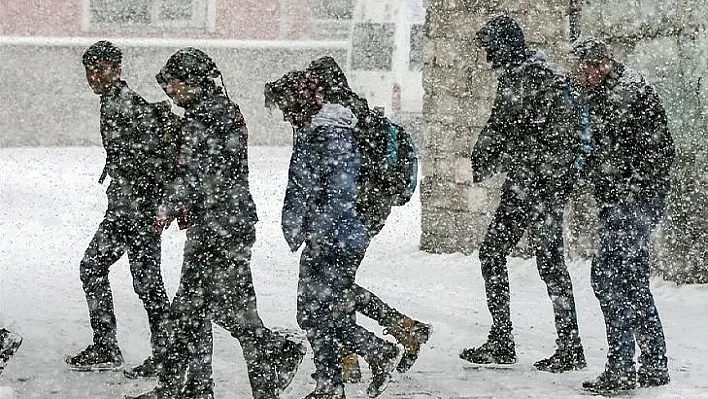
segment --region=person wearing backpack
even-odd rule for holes
[[[284,120],[293,126],[294,141],[282,214],[282,228],[285,239],[293,252],[304,246],[301,256],[297,301],[299,326],[305,330],[314,353],[316,389],[305,398],[312,399],[345,398],[339,347],[344,346],[363,356],[371,368],[372,380],[366,391],[370,398],[380,395],[386,387],[403,351],[394,344],[380,338],[357,324],[354,315],[354,283],[357,270],[365,254],[367,243],[366,227],[357,212],[355,203],[360,162],[353,133],[357,120],[351,110],[341,105],[325,101],[323,85],[320,79],[309,71],[292,71],[279,80],[276,104],[283,113]]]
[[[170,310],[172,337],[161,365],[156,388],[137,397],[142,399],[183,397],[196,398],[214,398],[210,381],[197,392],[185,388],[185,375],[196,356],[210,363],[211,355],[211,335],[211,320],[231,333],[241,344],[253,395],[257,399],[274,399],[291,381],[306,352],[304,345],[288,340],[265,327],[258,311],[250,264],[252,247],[256,239],[255,225],[258,219],[248,180],[247,126],[239,108],[214,80],[222,76],[213,60],[201,50],[189,46],[174,53],[155,77],[175,105],[185,109],[181,133],[184,143],[180,151],[181,165],[179,172],[162,200],[154,219],[155,233],[159,234],[172,218],[176,217],[180,209],[186,209],[189,219],[180,284]]]
[[[575,163],[580,147],[575,121],[576,113],[570,92],[568,77],[554,71],[540,54],[527,48],[521,26],[505,14],[490,19],[476,34],[475,40],[497,73],[498,87],[491,114],[472,151],[473,181],[479,182],[498,172],[507,172],[499,203],[479,250],[479,255],[492,324],[487,341],[478,347],[464,349],[460,354],[461,359],[478,364],[509,364],[517,362],[510,313],[509,279],[506,259],[526,231],[535,256],[538,269],[553,305],[557,335],[557,349],[551,357],[535,362],[535,367],[540,371],[562,372],[586,368],[586,362],[579,332],[571,279],[564,260],[563,228],[563,210],[576,177]]]
[[[160,269],[161,245],[160,237],[152,233],[152,220],[166,183],[171,180],[173,162],[169,158],[169,144],[164,136],[152,105],[133,91],[121,77],[122,51],[109,41],[98,41],[87,48],[83,55],[83,61],[89,86],[100,98],[100,129],[106,160],[99,184],[108,176],[111,180],[107,190],[108,205],[104,216],[80,263],[80,276],[86,298],[93,335],[93,343],[76,355],[65,359],[69,366],[79,370],[96,370],[115,369],[122,365],[123,358],[116,339],[116,321],[109,279],[109,268],[127,253],[135,291],[144,304],[150,326],[152,355],[143,363],[148,366],[163,352],[166,344],[166,322],[169,304]]]
[[[412,138],[401,128],[394,125],[378,111],[370,109],[366,100],[352,91],[343,70],[332,57],[324,56],[311,62],[306,70],[318,77],[323,85],[325,101],[334,104],[340,104],[352,110],[358,121],[353,131],[360,157],[360,171],[357,187],[356,206],[358,214],[362,217],[367,235],[367,246],[383,228],[393,206],[399,206],[407,203],[413,193],[417,179],[417,158]],[[422,345],[427,342],[432,331],[432,326],[414,319],[400,312],[383,301],[370,291],[357,284],[353,285],[355,311],[374,320],[384,328],[384,333],[393,336],[397,342],[404,346],[405,352],[396,369],[400,373],[408,372],[417,359]],[[360,377],[357,355],[343,347],[342,357],[344,377],[346,382],[357,382]],[[396,159],[389,163],[390,153],[394,153]],[[391,140],[391,128],[396,135],[395,140]]]

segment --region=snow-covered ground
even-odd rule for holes
[[[102,216],[105,205],[104,189],[96,183],[104,157],[100,148],[37,148],[33,149],[0,149],[0,310],[5,325],[24,336],[23,345],[0,378],[0,398],[118,398],[127,393],[138,393],[154,385],[152,381],[129,382],[121,373],[80,373],[68,371],[62,358],[84,348],[92,339],[78,271],[81,256]],[[434,324],[435,332],[413,369],[393,382],[382,398],[565,397],[581,396],[579,385],[602,370],[606,348],[603,320],[589,284],[589,261],[569,264],[574,283],[582,336],[590,366],[585,371],[556,375],[533,371],[533,362],[552,353],[555,338],[551,305],[532,260],[510,259],[512,309],[519,362],[509,370],[469,369],[456,356],[462,348],[484,341],[490,321],[486,306],[478,259],[474,256],[429,254],[418,251],[420,204],[417,198],[407,206],[396,209],[387,226],[372,245],[358,275],[361,283],[407,314]],[[298,254],[290,254],[279,230],[279,212],[285,184],[288,148],[257,147],[251,149],[251,181],[260,219],[252,264],[261,315],[267,325],[295,328],[295,298]],[[708,397],[708,286],[681,286],[655,279],[652,286],[665,327],[673,382],[667,387],[638,390],[635,396],[657,398]],[[147,317],[133,290],[125,257],[112,268],[111,279],[119,328],[118,337],[128,366],[141,361],[149,352]],[[215,377],[218,398],[247,398],[251,395],[238,343],[217,326],[216,335]],[[163,271],[169,295],[174,295],[179,277],[183,233],[173,227],[164,234]],[[310,353],[284,398],[302,398],[315,385],[310,377],[313,367]],[[348,398],[365,398],[365,384],[347,386]],[[364,325],[375,327],[362,317]]]

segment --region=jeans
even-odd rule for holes
[[[667,369],[666,347],[662,324],[650,288],[650,255],[651,235],[663,215],[665,203],[662,197],[631,204],[602,204],[599,215],[600,225],[599,247],[592,261],[591,278],[592,286],[604,316],[608,344],[607,369],[622,372],[634,372],[635,338],[641,350],[640,361],[645,371],[663,371]]]
[[[314,352],[315,376],[319,385],[334,388],[343,386],[341,371],[341,360],[338,352],[340,345],[360,355],[369,363],[379,359],[383,350],[391,349],[393,345],[375,335],[357,324],[354,317],[355,303],[353,288],[357,269],[365,253],[365,249],[354,249],[332,243],[315,245],[308,243],[301,256],[297,303],[297,317],[300,327],[304,329]]]

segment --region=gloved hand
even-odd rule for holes
[[[157,235],[161,235],[162,231],[168,227],[173,219],[166,211],[158,210],[155,215],[153,221],[153,233]]]
[[[189,213],[187,209],[183,207],[180,207],[177,214],[177,218],[179,229],[182,230],[188,229],[190,226],[190,217]]]

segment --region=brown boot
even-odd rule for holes
[[[422,345],[427,342],[432,332],[432,326],[415,320],[406,316],[393,326],[384,329],[384,333],[389,334],[395,338],[400,344],[404,346],[405,351],[399,363],[396,368],[396,372],[405,373],[411,368],[417,359]]]
[[[351,352],[347,349],[342,347],[340,350],[340,354],[342,365],[342,374],[343,382],[348,383],[355,384],[361,382],[361,373],[358,356],[355,352]]]

